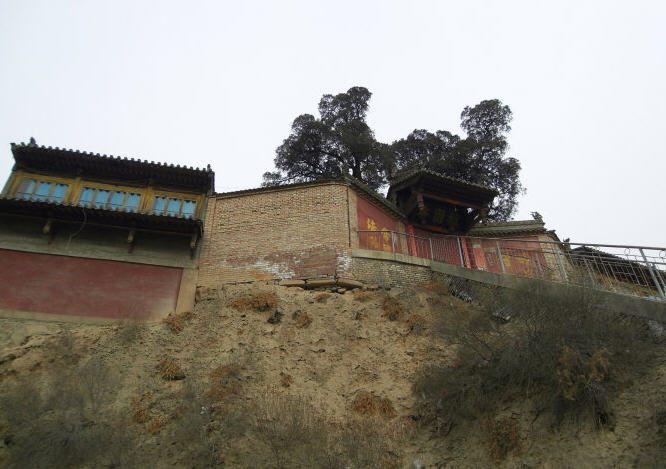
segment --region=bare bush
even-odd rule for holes
[[[443,429],[461,420],[492,415],[502,404],[527,397],[535,403],[537,412],[548,411],[558,423],[567,415],[573,418],[588,415],[597,428],[612,424],[612,411],[608,406],[608,397],[617,391],[627,377],[635,376],[650,359],[652,352],[642,324],[635,318],[612,313],[599,306],[584,290],[572,290],[567,296],[550,297],[536,292],[514,292],[501,297],[494,292],[483,301],[481,308],[454,302],[442,312],[434,333],[447,343],[459,346],[454,363],[436,363],[424,367],[413,388],[421,399],[421,413]]]
[[[166,380],[177,380],[184,379],[185,375],[182,369],[178,363],[174,359],[170,357],[165,357],[158,363],[157,368],[162,378]]]
[[[77,366],[59,365],[50,373],[19,380],[5,387],[0,395],[0,419],[4,420],[3,425],[7,430],[5,467],[23,468],[28,467],[53,468],[75,467],[86,464],[91,466],[100,465],[110,467],[131,467],[130,453],[132,449],[131,442],[123,431],[122,416],[113,411],[115,396],[112,391],[117,383],[117,376],[99,359],[95,357]]]
[[[230,306],[239,311],[252,310],[259,312],[274,311],[277,307],[278,303],[278,299],[274,294],[267,292],[261,292],[252,296],[236,297],[231,301]]]
[[[373,298],[375,294],[371,291],[357,291],[353,296],[354,300],[360,302],[366,302]]]
[[[292,317],[296,322],[296,326],[299,328],[305,328],[309,327],[312,322],[312,318],[306,313],[300,311],[296,311],[292,316]]]
[[[390,296],[386,296],[382,301],[382,308],[383,312],[382,316],[390,320],[391,321],[395,321],[400,319],[404,311],[402,306],[400,302],[395,298]]]
[[[401,467],[401,457],[396,449],[400,440],[405,438],[407,434],[403,429],[395,426],[384,419],[368,416],[337,422],[329,420],[325,412],[314,407],[308,399],[296,396],[287,396],[271,393],[269,397],[259,403],[256,412],[257,417],[249,429],[269,450],[276,467],[315,468],[337,469],[392,468]]]
[[[165,317],[162,321],[171,332],[178,333],[184,329],[186,321],[190,321],[194,317],[194,313],[191,311],[186,311],[178,314],[172,313]]]
[[[356,394],[352,403],[352,409],[360,414],[369,415],[380,415],[386,417],[391,417],[395,416],[395,410],[390,399],[378,396],[366,391],[358,391]]]

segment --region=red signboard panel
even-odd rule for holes
[[[396,231],[396,220],[385,212],[363,198],[358,196],[357,203],[357,216],[358,230],[369,230],[374,231],[378,230],[387,231]],[[395,249],[396,252],[400,252],[400,247],[398,242],[393,246],[393,241],[390,233],[379,233],[375,234],[369,233],[359,235],[359,244],[361,248],[368,249],[391,252]]]
[[[145,318],[164,314],[175,309],[183,269],[122,262],[32,253],[0,249],[0,309],[81,316]]]

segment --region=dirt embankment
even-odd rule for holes
[[[502,430],[475,419],[445,427],[425,418],[414,385],[424,367],[431,362],[456,367],[456,346],[441,340],[434,327],[451,312],[476,308],[452,296],[439,285],[371,291],[313,291],[253,283],[206,291],[192,313],[153,323],[100,326],[0,320],[0,433],[0,461],[4,467],[39,467],[96,467],[386,467],[451,468],[472,467],[569,468],[660,467],[666,436],[666,408],[663,403],[666,375],[663,345],[650,370],[634,383],[626,383],[613,399],[614,428],[598,430],[582,421],[570,421],[553,428],[526,399],[504,405],[501,417],[511,419],[513,445],[498,458],[493,446]]]

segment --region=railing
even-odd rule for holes
[[[641,246],[610,245],[589,243],[563,243],[537,240],[486,238],[463,236],[434,235],[426,237],[391,231],[358,230],[359,248],[393,253],[433,260],[462,267],[568,283],[603,290],[640,296],[660,300],[666,300],[666,248]]]

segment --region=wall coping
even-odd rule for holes
[[[572,289],[579,291],[585,290],[593,293],[600,302],[611,310],[621,314],[628,314],[662,322],[666,322],[666,302],[599,290],[593,290],[574,285],[508,274],[500,274],[479,270],[470,269],[397,253],[358,249],[352,249],[352,257],[400,263],[428,267],[431,271],[477,282],[509,289],[541,290],[548,294],[560,295]]]
[[[365,249],[356,248],[352,250],[352,257],[391,261],[419,266],[430,267],[432,261],[431,260],[399,253],[380,251],[369,250]]]

